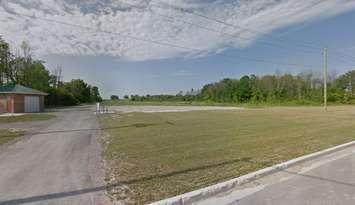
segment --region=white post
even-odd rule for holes
[[[100,103],[96,103],[96,113],[98,114],[100,111]]]

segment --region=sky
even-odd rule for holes
[[[175,94],[181,91],[200,88],[205,84],[228,78],[238,78],[244,75],[254,74],[258,75],[280,73],[289,73],[296,74],[309,70],[316,72],[322,72],[322,47],[329,47],[329,72],[341,74],[355,67],[355,0],[349,0],[0,0],[0,35],[11,44],[13,49],[19,48],[22,41],[28,42],[33,49],[34,56],[45,61],[48,69],[52,70],[60,66],[63,70],[64,81],[79,78],[99,87],[103,96],[131,94]]]

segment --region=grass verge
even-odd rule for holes
[[[26,115],[16,116],[6,116],[0,117],[0,123],[10,123],[19,122],[36,121],[44,121],[49,120],[56,117],[55,115],[45,114],[24,114]]]
[[[14,131],[6,129],[1,129],[0,132],[0,146],[13,140],[18,137],[22,136],[25,133],[22,131]]]
[[[329,112],[324,112],[322,108],[312,107],[290,107],[232,111],[200,111],[181,113],[131,113],[109,116],[102,116],[98,119],[108,135],[105,151],[105,157],[110,167],[109,173],[111,179],[110,183],[123,185],[129,187],[126,195],[118,194],[116,186],[108,191],[120,201],[130,196],[135,204],[143,204],[180,194],[233,178],[294,158],[354,140],[355,136],[355,107],[349,106],[331,107]]]

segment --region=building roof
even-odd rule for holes
[[[4,86],[0,86],[0,94],[21,94],[38,95],[48,95],[48,94],[37,90],[20,85],[6,85]]]

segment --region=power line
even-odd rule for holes
[[[346,61],[353,63],[355,63],[355,57],[342,52],[336,51],[331,52],[336,56],[340,57],[341,58]]]
[[[162,14],[152,11],[151,14],[165,18],[166,19],[161,19],[173,23],[173,21],[178,21],[191,26],[195,26],[196,27],[204,30],[213,32],[218,34],[221,35],[229,36],[230,37],[245,40],[254,40],[256,39],[252,38],[243,37],[237,34],[233,34],[225,32],[198,24],[194,23],[178,18],[176,18],[172,16]],[[263,40],[258,40],[258,43],[261,43],[267,46],[276,47],[280,49],[282,49],[289,50],[284,45],[275,43],[274,42],[270,42]],[[301,52],[305,53],[320,54],[320,52],[318,51],[313,51],[302,49],[303,51]],[[126,2],[122,2],[122,4],[124,4],[138,8],[140,6],[132,4]],[[148,9],[146,6],[145,8],[141,8],[144,9]]]
[[[355,61],[350,60],[344,56],[340,55],[336,53],[333,53],[334,56],[339,57],[337,58],[343,62],[348,63],[349,63],[353,64],[354,62]]]
[[[252,29],[233,24],[222,20],[205,15],[194,10],[178,7],[172,5],[164,2],[156,1],[158,3],[154,3],[150,2],[150,4],[163,8],[162,5],[169,7],[171,9],[186,13],[200,17],[206,19],[210,21],[216,22],[220,24],[222,24],[226,26],[236,28],[240,30],[241,29],[249,31],[253,33],[257,33],[266,36],[273,39],[284,40],[292,41],[302,43],[296,45],[300,46],[307,47],[311,49],[316,49],[318,50],[322,48],[315,43],[313,42],[303,42],[298,40],[282,38],[277,36],[254,29]],[[323,2],[321,1],[316,4]]]
[[[10,12],[15,15],[31,18],[33,19],[37,19],[53,23],[64,25],[81,28],[88,30],[93,30],[97,32],[100,32],[114,35],[118,35],[122,37],[129,38],[136,40],[150,43],[164,46],[187,50],[192,51],[190,50],[201,52],[206,52],[205,50],[197,48],[192,48],[169,43],[146,39],[125,34],[114,32],[109,31],[82,25],[64,22],[65,21],[60,21],[52,19],[45,18],[32,15],[23,14],[15,12]],[[299,67],[310,68],[319,67],[317,66],[311,65],[307,65],[291,63],[286,63],[266,60],[262,59],[246,57],[233,55],[233,56],[222,54],[218,54],[221,56],[235,60],[236,58],[249,61],[266,63],[269,64],[285,66],[294,67]],[[7,12],[1,11],[0,12],[0,13],[4,13],[8,14]]]
[[[162,20],[168,21],[173,23],[173,21],[178,21],[191,26],[195,26],[196,27],[204,30],[209,31],[216,33],[220,35],[223,35],[244,40],[254,40],[253,38],[241,37],[240,35],[236,34],[232,34],[208,27],[198,24],[194,23],[178,18],[173,17],[171,16],[158,13],[152,11],[152,14],[158,16],[165,18],[165,19]],[[289,51],[287,47],[286,49],[285,46],[280,44],[275,43],[261,40],[256,41],[267,46],[276,47],[280,49],[285,49]],[[321,52],[317,51],[304,50],[304,48],[302,52],[304,53],[321,54],[319,53]],[[122,4],[124,4],[138,8],[139,6],[125,2],[122,2]],[[148,8],[143,8],[146,9]]]
[[[162,5],[166,6],[174,10],[175,10],[193,15],[206,19],[210,21],[216,22],[223,25],[239,29],[243,29],[252,32],[267,36],[268,36],[273,39],[284,40],[290,40],[296,42],[296,40],[292,39],[281,38],[281,37],[253,29],[247,28],[233,24],[229,23],[225,21],[207,16],[201,13],[196,12],[196,11],[179,7],[174,6],[170,4],[164,2],[160,2],[154,3],[150,2],[149,4],[162,8],[163,8]],[[301,46],[306,47],[310,49],[316,49],[318,50],[323,48],[319,46],[318,47],[318,43],[303,41],[303,42],[298,40],[297,41],[303,43],[301,44],[296,44],[297,46]],[[353,56],[348,55],[344,53],[338,51],[333,53],[335,53],[341,54],[336,56],[344,55],[341,57],[346,57],[350,58],[355,61],[355,57]],[[258,41],[269,45],[273,44],[273,43],[262,41]],[[191,22],[187,22],[183,20],[178,20],[185,22],[189,24],[193,24]],[[307,51],[310,53],[321,53],[318,51],[319,52],[313,51],[313,52]],[[243,39],[242,37],[238,36],[234,36],[235,38],[239,38]],[[322,1],[320,1],[315,5],[322,3]],[[231,34],[225,33],[225,35],[233,35]],[[158,14],[156,15],[160,15],[162,14]]]
[[[286,63],[273,61],[261,59],[252,58],[248,57],[241,56],[237,56],[235,57],[244,60],[255,62],[265,63],[267,64],[278,65],[292,67],[300,67],[310,69],[318,69],[316,68],[321,66],[312,65],[309,65],[293,63]],[[228,58],[232,58],[232,60],[235,56],[223,54],[220,54],[220,55]]]
[[[77,24],[69,23],[62,21],[55,20],[53,19],[49,19],[41,17],[31,15],[23,14],[15,12],[11,12],[12,14],[26,17],[34,19],[37,19],[53,23],[55,23],[69,26],[82,28],[88,30],[93,30],[97,32],[105,33],[109,34],[118,35],[122,37],[128,38],[140,41],[142,41],[150,43],[157,44],[165,46],[172,47],[180,49],[189,50],[195,50],[197,51],[201,49],[191,48],[187,47],[158,41],[146,39],[138,37],[120,33],[104,30],[97,28],[90,27]],[[9,14],[6,12],[0,11],[0,13],[4,13]]]

